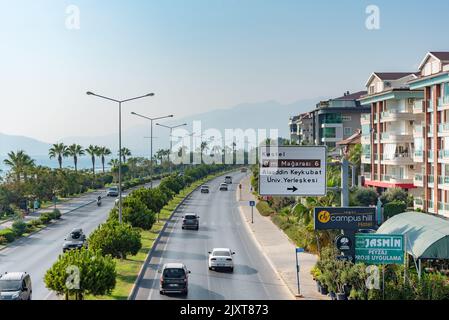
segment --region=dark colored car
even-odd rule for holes
[[[168,263],[163,266],[161,271],[160,284],[160,294],[173,293],[179,293],[187,295],[188,293],[188,278],[190,273],[187,269],[185,265],[181,263]]]
[[[182,229],[188,229],[199,230],[199,219],[200,217],[193,213],[188,213],[190,214],[185,214],[183,217],[182,225]]]
[[[85,234],[83,233],[82,229],[73,229],[68,236],[64,240],[63,248],[63,252],[65,252],[69,250],[81,249],[83,247],[87,247],[87,243]]]
[[[24,272],[15,272],[11,273],[7,273],[0,275],[0,300],[32,300],[32,288],[31,279],[30,275]]]
[[[247,172],[247,168],[242,168],[241,171],[241,173],[246,173]]]

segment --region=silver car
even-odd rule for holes
[[[24,272],[14,272],[10,273],[5,273],[0,276],[0,300],[32,300],[32,288],[31,279],[30,275]]]

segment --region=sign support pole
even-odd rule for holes
[[[297,283],[297,288],[298,292],[297,297],[302,297],[300,289],[300,264],[298,254],[298,250],[296,250],[295,253],[296,259]]]
[[[254,212],[253,208],[255,207],[251,206],[251,214],[252,224],[254,224]]]

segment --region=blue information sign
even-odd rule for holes
[[[255,207],[256,206],[256,202],[254,201],[250,201],[249,204],[251,207]]]

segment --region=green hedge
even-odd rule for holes
[[[392,202],[390,202],[384,205],[384,217],[386,218],[390,218],[398,214],[400,214],[406,212],[407,208],[407,204],[405,202],[396,200]]]
[[[275,212],[266,201],[260,201],[256,206],[256,207],[261,215],[264,216],[270,216],[275,213]]]
[[[14,241],[15,239],[15,234],[13,230],[11,229],[2,229],[4,230],[0,230],[0,237],[2,237],[6,238],[7,242],[10,243]]]

